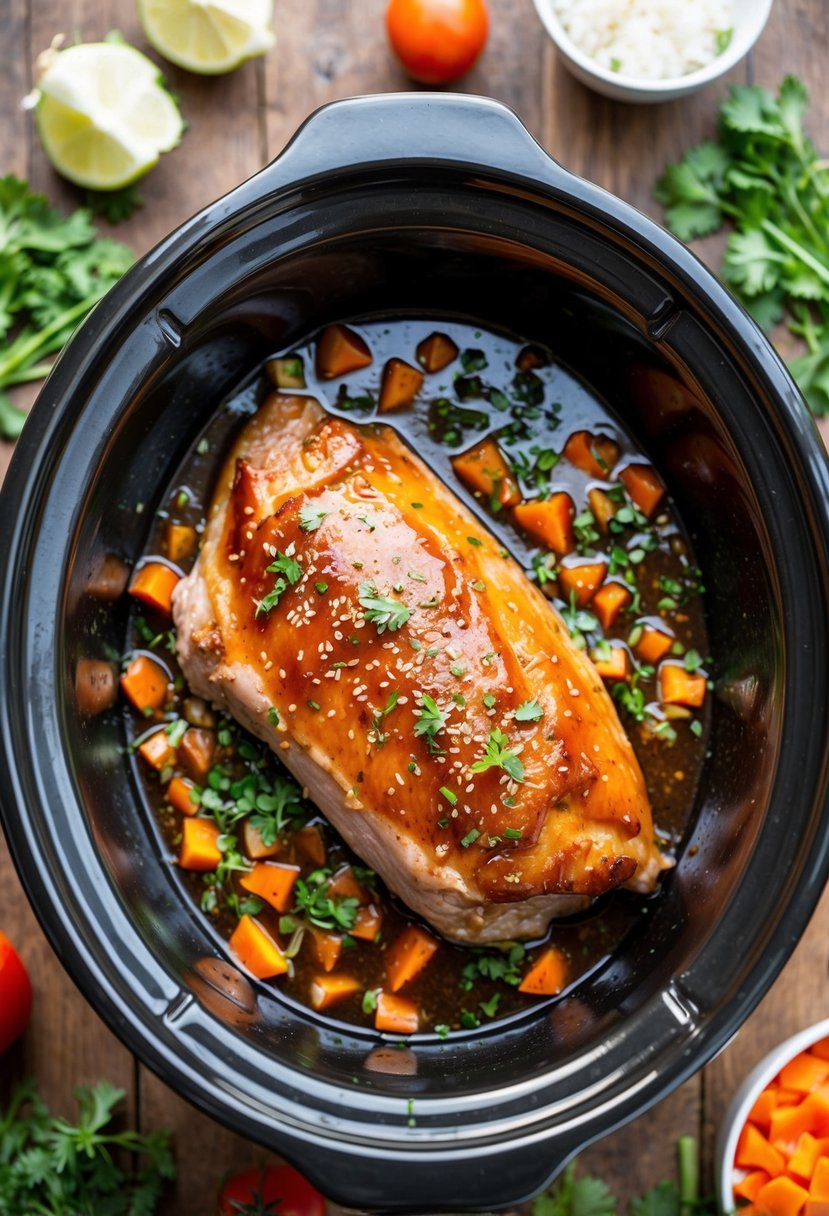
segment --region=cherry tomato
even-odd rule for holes
[[[488,14],[484,0],[390,0],[386,13],[387,32],[393,49],[404,69],[414,79],[425,84],[443,84],[455,80],[471,68],[484,48],[488,33]]]
[[[28,975],[17,953],[4,934],[0,931],[0,1055],[10,1047],[23,1032],[28,1022],[32,1000],[32,990]]]
[[[326,1200],[302,1174],[289,1165],[277,1165],[259,1169],[253,1169],[233,1175],[227,1179],[222,1187],[219,1198],[219,1210],[222,1216],[325,1216]]]

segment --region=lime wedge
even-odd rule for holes
[[[138,0],[139,16],[148,41],[163,56],[180,67],[200,74],[219,74],[228,72],[250,58],[265,53],[275,41],[271,26],[273,14],[273,0]]]
[[[97,190],[117,190],[132,183],[156,164],[160,154],[178,145],[184,126],[178,107],[164,87],[158,68],[148,58],[130,46],[115,41],[74,45],[52,55],[38,83],[37,124],[44,150],[55,169],[75,184]]]

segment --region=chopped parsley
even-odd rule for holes
[[[328,889],[331,871],[325,867],[311,872],[306,878],[298,878],[294,887],[295,903],[292,911],[298,915],[302,915],[314,926],[328,930],[350,930],[355,926],[359,905],[358,898],[350,896],[337,899],[331,896]]]
[[[398,703],[399,697],[399,690],[393,690],[390,695],[384,708],[372,717],[372,729],[370,733],[370,741],[374,742],[378,747],[382,747],[389,736],[384,731],[382,725],[384,719],[391,713]]]
[[[536,699],[531,699],[524,702],[516,708],[514,716],[515,720],[519,722],[537,722],[544,716],[544,710]]]
[[[409,620],[412,614],[410,609],[399,601],[386,597],[380,596],[375,585],[370,582],[362,582],[359,587],[359,603],[365,610],[365,620],[376,625],[378,635],[384,633],[386,629],[397,631]]]
[[[282,552],[278,552],[276,559],[266,568],[266,573],[273,573],[281,575],[275,581],[272,590],[265,595],[261,600],[254,600],[256,607],[255,618],[268,614],[278,603],[283,593],[291,586],[295,585],[302,577],[302,568],[299,563]]]
[[[424,694],[419,708],[416,712],[414,731],[416,737],[422,737],[426,739],[429,750],[432,754],[438,754],[440,750],[435,742],[436,736],[444,729],[447,719],[432,697]]]
[[[471,991],[479,980],[486,979],[516,987],[521,983],[522,977],[521,966],[527,953],[525,947],[519,943],[514,943],[502,952],[480,952],[463,968],[460,986],[463,991]]]
[[[299,518],[300,528],[306,532],[311,532],[317,530],[322,523],[328,512],[317,507],[308,504],[300,508],[299,513]]]
[[[501,768],[513,780],[520,783],[524,781],[525,775],[525,768],[519,756],[513,751],[509,749],[509,738],[497,728],[490,731],[483,757],[472,764],[471,768],[472,772],[483,772],[494,767]]]

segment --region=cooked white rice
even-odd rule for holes
[[[728,45],[734,22],[733,0],[553,0],[553,8],[566,32],[580,50],[604,68],[632,78],[645,79],[664,79],[682,76],[707,65]]]

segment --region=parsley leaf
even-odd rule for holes
[[[391,631],[397,631],[408,621],[412,614],[410,609],[399,601],[386,597],[380,596],[375,585],[370,582],[364,582],[360,584],[358,597],[360,605],[365,609],[365,620],[376,625],[378,634],[382,634],[387,628]]]
[[[299,513],[300,528],[306,532],[316,531],[322,523],[328,512],[317,507],[307,504],[300,508]]]
[[[519,722],[537,722],[544,716],[544,710],[536,699],[530,699],[517,707],[514,714],[515,720]]]
[[[517,753],[509,749],[509,738],[497,728],[490,731],[488,740],[485,746],[484,756],[471,765],[471,771],[476,773],[485,771],[493,767],[499,767],[504,771],[515,781],[520,783],[524,781],[525,775],[524,766]]]
[[[256,607],[255,618],[268,613],[277,605],[282,594],[287,590],[289,585],[295,585],[302,577],[302,568],[298,562],[279,551],[277,557],[266,569],[266,573],[284,573],[285,578],[280,577],[275,580],[273,589],[260,600],[254,600]]]
[[[440,750],[435,743],[435,738],[444,728],[446,724],[446,717],[432,697],[423,694],[420,706],[416,712],[415,717],[414,732],[417,737],[425,737],[429,750],[432,754],[438,754]]]
[[[297,879],[294,889],[295,902],[293,912],[304,916],[314,926],[331,931],[336,930],[349,930],[355,926],[359,905],[358,898],[351,896],[336,898],[330,895],[328,886],[331,875],[330,869],[322,868],[312,872],[305,878]]]

